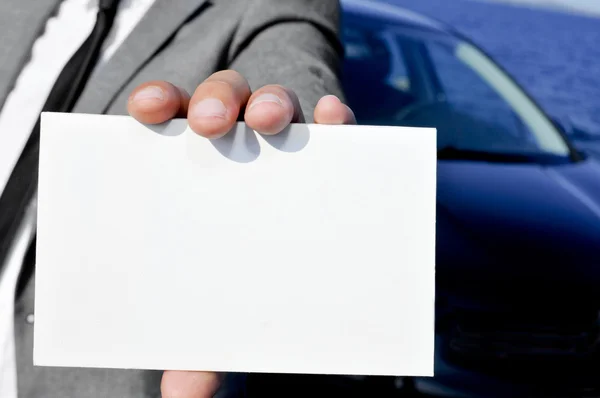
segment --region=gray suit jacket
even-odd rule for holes
[[[75,108],[75,112],[125,114],[128,94],[140,83],[150,80],[168,80],[192,93],[197,85],[215,71],[230,68],[241,72],[248,80],[253,89],[272,83],[283,84],[297,93],[308,121],[312,121],[312,113],[317,100],[324,94],[342,95],[336,75],[341,47],[337,40],[338,10],[337,0],[158,0],[108,63],[95,71]],[[129,370],[41,368],[32,366],[32,337],[34,325],[27,322],[28,315],[34,313],[33,276],[21,295],[16,299],[15,324],[19,397],[91,397],[158,397],[161,373]],[[61,0],[1,0],[0,5],[0,106],[2,106],[23,66],[27,62],[32,46],[48,19],[56,9]]]

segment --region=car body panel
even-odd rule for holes
[[[441,286],[464,291],[475,290],[474,301],[496,306],[501,302],[508,306],[520,301],[532,291],[537,291],[537,297],[528,300],[562,301],[567,299],[557,297],[554,291],[557,285],[574,289],[571,299],[580,294],[600,294],[600,271],[598,264],[600,257],[600,164],[589,161],[557,166],[542,166],[535,164],[502,164],[468,161],[438,161],[438,218],[437,273]],[[513,289],[513,299],[509,300],[503,293],[507,289]],[[485,290],[481,291],[473,285],[485,284]],[[460,235],[467,243],[457,244]],[[551,297],[543,297],[542,291]]]

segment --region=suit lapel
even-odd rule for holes
[[[0,12],[0,109],[1,109],[23,66],[29,59],[32,47],[35,41],[42,32],[48,19],[56,10],[61,0],[37,0],[33,1],[13,0],[1,0]]]
[[[191,15],[207,2],[207,0],[157,0],[108,62],[96,71],[87,85],[74,111],[80,113],[105,113],[114,98],[135,73],[176,31]]]

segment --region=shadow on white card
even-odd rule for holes
[[[242,123],[238,123],[225,135],[221,138],[209,140],[213,147],[223,156],[237,163],[249,163],[255,160],[259,157],[261,151],[258,139],[258,133],[253,130]],[[294,124],[294,133],[291,134],[291,125],[287,127],[281,132],[275,135],[260,135],[265,142],[274,148],[284,152],[292,153],[297,152],[305,148],[308,144],[310,140],[310,132],[308,127],[303,124]],[[186,119],[175,119],[164,123],[156,125],[146,125],[149,129],[162,136],[175,137],[184,133],[188,127]],[[203,140],[206,138],[191,135],[191,141]]]
[[[174,119],[167,122],[159,124],[153,125],[144,125],[149,129],[163,136],[169,136],[173,137],[178,136],[184,133],[188,127],[187,120],[185,119]]]
[[[260,155],[261,151],[257,133],[253,130],[244,124],[237,124],[229,133],[222,137],[210,141],[212,144],[222,155],[231,160],[240,163],[248,163],[257,159]],[[291,126],[286,127],[283,131],[275,135],[259,135],[265,142],[274,148],[284,152],[297,152],[305,148],[310,139],[310,131],[306,125],[295,125],[293,134],[290,133]]]
[[[294,134],[290,133],[291,129],[291,125],[285,128],[283,131],[276,135],[263,135],[264,140],[273,147],[284,152],[297,152],[303,149],[307,146],[310,139],[310,132],[308,127],[303,124],[294,125]]]
[[[221,138],[210,140],[211,144],[225,157],[235,162],[242,163],[248,163],[257,159],[260,154],[260,146],[255,132],[245,125],[236,124],[233,129]],[[197,137],[200,139],[205,139],[201,137]]]

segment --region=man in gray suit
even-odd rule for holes
[[[209,139],[225,135],[237,120],[244,120],[254,129],[265,134],[276,134],[292,122],[312,122],[330,124],[355,123],[352,111],[340,101],[341,90],[336,76],[341,52],[337,36],[339,11],[337,0],[123,0],[112,16],[114,1],[100,0],[100,11],[96,20],[96,0],[3,0],[0,7],[0,193],[0,280],[0,323],[0,397],[158,397],[161,393],[166,397],[210,397],[217,391],[223,396],[237,396],[239,384],[227,383],[229,376],[198,372],[156,372],[129,370],[45,368],[32,366],[32,338],[34,322],[34,259],[31,248],[35,238],[35,193],[26,201],[15,201],[6,192],[28,179],[26,174],[14,175],[20,170],[38,114],[48,106],[44,102],[71,61],[96,42],[102,29],[110,31],[90,72],[68,111],[87,113],[129,114],[141,122],[150,124],[161,123],[176,117],[187,117],[192,130]],[[75,83],[82,80],[75,71],[71,71]],[[203,313],[201,307],[211,303],[198,303],[198,317]]]

